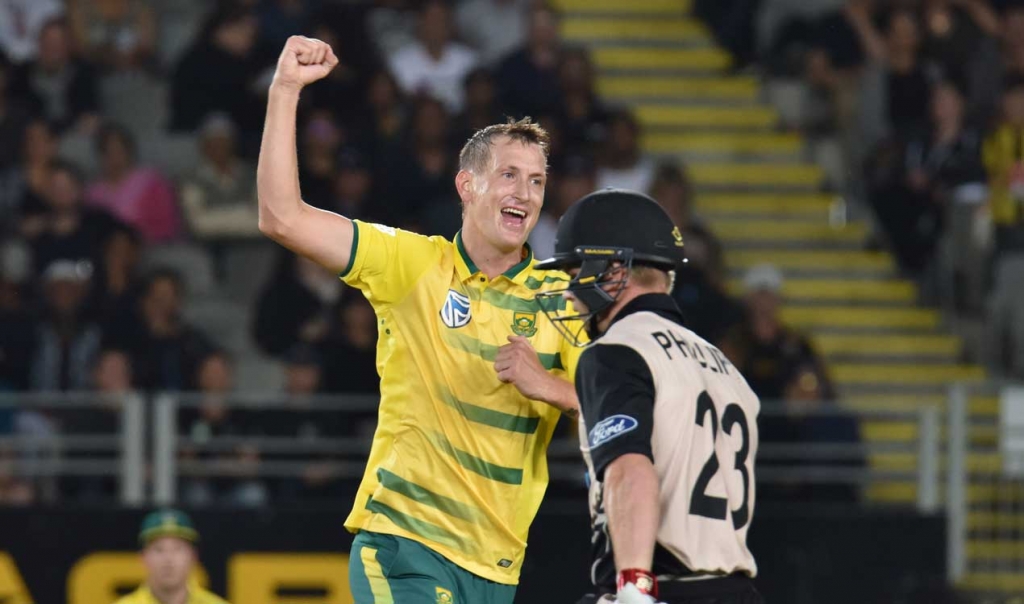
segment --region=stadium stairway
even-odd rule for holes
[[[987,378],[983,368],[962,362],[962,341],[948,332],[939,311],[919,306],[916,284],[900,278],[889,253],[865,251],[866,224],[846,221],[842,198],[823,193],[823,170],[803,159],[805,146],[800,135],[779,131],[777,110],[765,103],[759,80],[732,72],[730,55],[716,46],[704,24],[688,16],[688,0],[555,0],[563,14],[562,33],[567,42],[590,48],[597,70],[599,92],[607,102],[632,107],[645,129],[644,148],[648,154],[684,159],[697,192],[696,209],[725,244],[731,289],[738,294],[742,271],[758,263],[774,262],[786,275],[784,317],[791,325],[810,335],[827,362],[845,405],[861,415],[862,438],[871,445],[901,445],[913,452],[918,423],[872,418],[872,412],[944,407],[950,382],[979,382]],[[969,402],[971,454],[967,462],[972,476],[970,529],[984,528],[997,495],[983,481],[999,468],[995,399],[974,397]],[[1000,557],[1022,556],[1024,541],[1009,541],[999,533],[970,541],[968,549],[971,569],[999,568]],[[913,505],[917,494],[913,480],[876,481],[865,494],[870,502]],[[1024,589],[1024,575],[982,572],[966,576],[964,587]],[[918,462],[916,452],[870,453],[870,465],[877,470],[914,471]]]

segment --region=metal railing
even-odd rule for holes
[[[246,424],[245,415],[276,414],[276,418],[264,419],[271,429],[192,433],[188,422],[196,423],[200,408],[214,400],[194,393],[160,394],[149,398],[133,395],[107,400],[92,394],[58,394],[6,395],[0,398],[0,408],[24,413],[38,413],[58,419],[62,412],[74,410],[116,419],[116,429],[100,434],[75,431],[75,422],[67,422],[64,428],[0,436],[0,454],[8,450],[7,463],[15,473],[42,481],[57,477],[100,476],[117,479],[119,500],[126,505],[169,504],[180,500],[179,491],[185,480],[274,481],[301,478],[314,464],[334,480],[358,481],[364,471],[379,399],[375,396],[311,397],[298,401],[271,395],[231,395],[214,401]],[[811,487],[841,486],[856,494],[851,501],[864,501],[858,494],[881,482],[897,481],[915,484],[918,510],[928,513],[938,510],[941,498],[941,410],[849,412],[834,404],[795,408],[784,404],[764,404],[759,421],[763,425],[757,459],[758,497],[799,485]],[[766,426],[772,422],[830,421],[844,417],[850,421],[887,421],[917,424],[916,439],[894,442],[773,440]],[[549,474],[554,485],[583,488],[586,482],[574,430],[560,431],[549,448]],[[314,437],[303,437],[271,428],[283,417],[305,419],[314,425],[329,417],[337,433],[325,428]],[[872,456],[891,454],[917,456],[916,468],[881,469],[869,462]],[[241,461],[239,451],[255,451],[256,455]]]
[[[1024,386],[1007,383],[990,382],[983,384],[960,384],[951,388],[948,396],[947,568],[950,582],[975,591],[998,593],[1024,593]]]

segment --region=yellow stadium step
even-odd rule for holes
[[[781,312],[783,319],[790,324],[802,328],[835,328],[853,327],[857,328],[922,329],[935,329],[940,323],[941,318],[938,311],[919,308],[870,307],[858,306],[784,306]]]
[[[903,443],[912,444],[917,442],[919,429],[917,422],[909,421],[862,420],[860,424],[860,434],[863,441],[869,443]],[[993,446],[997,443],[998,435],[998,429],[994,426],[977,425],[969,427],[969,437],[972,444],[979,446]]]
[[[992,572],[988,573],[970,573],[965,576],[957,583],[957,587],[968,590],[1018,592],[1024,591],[1024,573],[1001,573]]]
[[[781,155],[798,153],[802,149],[803,141],[797,134],[726,132],[688,133],[653,133],[645,136],[642,145],[645,150],[651,153],[674,154],[685,153],[769,154]]]
[[[868,455],[868,463],[870,467],[876,470],[891,472],[915,472],[918,466],[917,453],[872,453]],[[968,472],[990,474],[997,473],[1001,467],[1001,459],[998,453],[974,453],[967,456],[966,464]],[[939,465],[944,468],[945,460]]]
[[[917,299],[917,286],[911,282],[894,280],[818,279],[786,279],[783,284],[782,291],[783,297],[790,300],[825,301],[911,303]],[[879,344],[875,336],[848,336],[852,338],[863,338],[863,349],[859,340],[855,352],[865,352],[869,350],[886,349],[886,343]],[[735,278],[728,281],[727,288],[730,294],[738,297],[743,295],[744,289],[742,278]]]
[[[619,0],[553,0],[552,5],[558,10],[565,13],[597,13],[621,15],[639,14],[680,15],[689,13],[691,6],[691,0],[631,0],[627,1]]]
[[[849,411],[859,413],[884,412],[888,411],[913,412],[926,407],[936,407],[944,411],[949,398],[943,394],[923,394],[905,395],[884,393],[882,394],[861,394],[845,396],[840,402],[840,406]],[[969,400],[968,413],[973,418],[981,418],[990,419],[998,416],[998,400],[994,397],[980,397],[973,397]]]
[[[689,166],[689,173],[696,186],[714,186],[718,187],[735,186],[747,187],[756,186],[817,187],[821,184],[824,174],[820,166],[813,164],[785,163],[703,163],[694,163]]]
[[[632,40],[641,41],[706,43],[712,40],[706,27],[699,21],[692,19],[667,17],[662,19],[644,18],[621,18],[572,17],[563,20],[561,30],[563,39],[575,42],[591,42],[607,40]]]
[[[967,530],[982,531],[1024,531],[1024,513],[1004,512],[969,512],[967,520]],[[1024,500],[1024,496],[1020,499]]]
[[[864,223],[851,223],[839,228],[816,222],[777,221],[752,219],[746,220],[736,220],[721,220],[712,223],[712,231],[726,243],[781,241],[804,243],[842,243],[853,244],[863,242],[868,232]]]
[[[866,495],[869,500],[876,503],[903,504],[914,504],[916,500],[916,483],[912,481],[885,480],[872,482],[866,489]],[[968,485],[967,496],[968,503],[990,503],[995,499],[996,489],[990,485],[976,485]]]
[[[962,343],[957,337],[943,334],[901,335],[895,334],[816,334],[813,338],[816,349],[825,356],[854,355],[889,356],[955,356],[961,351]]]
[[[731,56],[726,52],[715,47],[685,48],[649,48],[622,46],[618,47],[602,46],[591,48],[591,55],[595,65],[601,70],[664,70],[706,72],[711,71],[718,72],[730,68],[732,61]]]
[[[803,251],[766,249],[764,250],[733,250],[726,253],[726,260],[729,267],[742,270],[764,263],[770,263],[783,270],[871,271],[894,271],[894,262],[890,254],[878,252],[814,251]]]
[[[1020,558],[1024,557],[1024,541],[998,540],[968,540],[966,553],[968,558],[974,560],[995,560],[1009,558]]]
[[[967,365],[943,364],[907,364],[903,363],[875,364],[833,363],[830,367],[830,373],[834,380],[842,386],[863,385],[918,386],[939,386],[955,382],[982,382],[986,377],[986,373],[982,367]]]
[[[826,217],[836,197],[832,195],[812,193],[779,194],[775,193],[718,193],[706,192],[696,195],[695,206],[699,213],[704,214],[740,215],[749,214],[753,215],[768,214],[795,216],[807,216]]]
[[[600,95],[606,98],[628,98],[709,99],[718,101],[753,102],[758,99],[760,86],[756,79],[748,77],[725,78],[703,77],[620,76],[603,75],[597,78],[597,88]]]
[[[633,107],[637,118],[643,125],[655,131],[661,127],[675,127],[701,129],[716,128],[744,128],[767,129],[773,127],[778,121],[778,114],[773,108],[761,106],[741,107],[716,107],[694,106],[656,105],[646,104]]]

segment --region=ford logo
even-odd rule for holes
[[[591,449],[596,448],[609,441],[633,430],[638,426],[638,420],[626,415],[618,414],[607,418],[596,424],[590,431],[588,437],[589,445]]]

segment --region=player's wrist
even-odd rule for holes
[[[617,577],[617,586],[620,591],[625,585],[630,584],[634,585],[642,594],[651,596],[656,599],[658,595],[657,577],[649,570],[634,568],[620,570]]]

